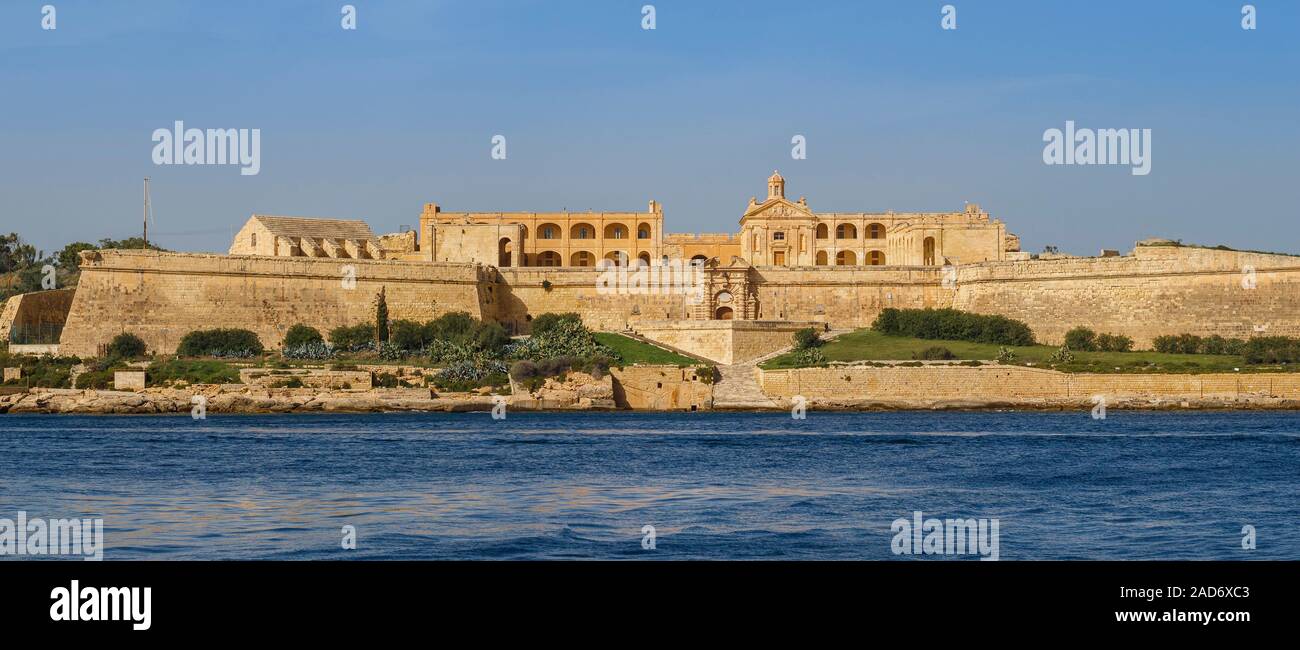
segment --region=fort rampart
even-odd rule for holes
[[[374,302],[382,287],[391,319],[427,320],[449,311],[466,311],[478,318],[491,309],[496,289],[485,267],[463,264],[442,264],[389,261],[209,255],[110,250],[83,253],[81,276],[60,343],[60,354],[95,356],[117,333],[130,332],[140,336],[152,352],[172,353],[183,336],[193,330],[236,326],[254,331],[266,347],[279,346],[288,327],[301,322],[325,332],[335,327],[374,321]]]
[[[629,291],[600,290],[597,269],[569,267],[492,267],[470,264],[323,258],[234,256],[133,251],[93,251],[83,254],[81,276],[60,341],[62,354],[96,355],[115,334],[133,331],[155,352],[172,352],[185,332],[216,327],[240,327],[254,330],[268,347],[278,346],[287,328],[301,322],[323,330],[373,321],[375,296],[384,289],[391,319],[427,320],[452,310],[498,320],[517,333],[527,333],[531,318],[546,312],[577,312],[594,329],[636,329],[639,322],[701,318],[685,294],[668,286]],[[1300,336],[1300,257],[1176,246],[1138,246],[1132,256],[987,262],[946,269],[935,267],[754,267],[744,271],[758,321],[820,322],[837,329],[868,326],[883,308],[946,307],[1007,316],[1027,321],[1041,342],[1058,344],[1071,326],[1131,336],[1139,348],[1148,347],[1154,335],[1186,333],[1243,337],[1262,334]],[[348,268],[355,270],[355,282],[349,286]]]

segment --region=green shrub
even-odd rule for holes
[[[478,322],[467,312],[459,311],[444,314],[426,325],[426,337],[430,340],[441,340],[464,345],[468,345],[472,341]]]
[[[417,322],[408,320],[395,320],[390,326],[390,337],[389,342],[398,349],[411,352],[419,352],[424,350],[428,347],[430,338],[427,327]]]
[[[319,331],[312,327],[302,324],[295,324],[286,332],[282,347],[286,349],[298,348],[312,344],[324,344],[324,339]]]
[[[413,324],[403,324],[396,335],[402,339],[401,347],[412,350],[429,349],[432,357],[446,357],[448,350],[464,350],[472,352],[484,352],[491,356],[499,356],[510,341],[509,335],[499,323],[488,321],[478,321],[466,312],[450,312],[425,324],[417,334]]]
[[[579,314],[571,312],[564,313],[544,313],[534,318],[531,322],[531,335],[536,336],[543,335],[560,325],[566,323],[575,323],[581,326],[582,320]]]
[[[335,350],[346,352],[353,352],[364,350],[373,349],[375,345],[374,338],[374,324],[360,324],[352,326],[342,326],[332,329],[329,334],[329,341]]]
[[[477,349],[489,352],[497,352],[510,342],[510,336],[500,324],[495,322],[484,322],[476,325],[476,329],[474,333],[474,344]]]
[[[131,333],[121,333],[114,337],[107,347],[107,352],[108,356],[129,359],[144,356],[146,352],[146,346],[142,339]]]
[[[1017,358],[1015,351],[1002,345],[998,350],[997,361],[1000,363],[1009,364],[1014,362]]]
[[[541,360],[560,357],[587,358],[606,358],[614,362],[622,360],[617,352],[611,348],[600,343],[591,331],[577,321],[565,319],[560,321],[540,334],[536,334],[526,339],[508,345],[501,350],[505,358],[514,360],[518,359]]]
[[[950,360],[957,357],[952,351],[945,347],[939,346],[931,346],[923,350],[919,353],[914,353],[912,358],[922,360]]]
[[[825,365],[827,361],[822,351],[815,347],[800,349],[795,353],[794,362],[799,367],[808,367]]]
[[[1162,353],[1175,353],[1177,345],[1178,337],[1171,335],[1161,335],[1153,338],[1152,345],[1154,351]]]
[[[208,330],[198,330],[190,332],[183,337],[178,347],[177,354],[183,357],[248,357],[260,355],[264,350],[263,346],[255,333],[245,329],[229,329],[220,328]]]
[[[510,366],[509,375],[517,381],[522,381],[535,378],[557,377],[572,371],[584,372],[598,379],[602,377],[608,370],[610,362],[608,358],[598,357],[589,358],[555,357],[534,362],[526,360],[519,361]]]
[[[1096,351],[1098,347],[1097,334],[1092,330],[1085,327],[1075,327],[1066,333],[1064,339],[1064,344],[1073,350],[1084,351]]]
[[[796,350],[803,350],[817,347],[822,343],[819,332],[815,328],[809,327],[795,331],[793,337]]]
[[[1123,335],[1115,335],[1102,333],[1096,337],[1096,350],[1106,352],[1128,352],[1132,350],[1133,346],[1133,341],[1130,337]]]
[[[1300,361],[1300,339],[1278,336],[1271,337],[1257,337],[1247,340],[1242,354],[1248,364],[1270,364],[1293,363]]]
[[[1228,339],[1218,335],[1207,337],[1202,337],[1190,334],[1166,335],[1158,336],[1153,339],[1153,349],[1158,352],[1166,353],[1239,355],[1244,354],[1248,344],[1247,340],[1237,339]]]
[[[1034,345],[1034,338],[1031,329],[1023,322],[1001,316],[976,314],[952,309],[905,309],[885,308],[878,316],[871,328],[888,335],[940,340],[954,340],[1022,346]]]
[[[15,364],[22,368],[23,378],[13,383],[26,385],[30,387],[59,388],[71,388],[71,368],[82,361],[76,356],[56,357],[49,355],[37,356],[20,356],[8,357],[3,365],[10,367]]]
[[[537,367],[532,361],[526,360],[520,360],[512,364],[509,371],[509,376],[517,380],[523,380],[537,376]]]
[[[239,374],[237,370],[225,362],[206,360],[169,360],[165,361],[157,361],[150,365],[146,373],[149,385],[166,385],[182,382],[189,384],[230,384],[239,383]]]
[[[86,389],[105,390],[113,388],[114,380],[115,370],[111,369],[106,369],[102,370],[89,370],[78,375],[75,382],[75,388],[80,389]]]
[[[381,360],[393,362],[403,360],[409,356],[407,351],[388,341],[385,341],[380,343],[377,349],[377,354]]]
[[[1068,345],[1063,345],[1047,359],[1050,364],[1063,364],[1072,363],[1075,358]]]
[[[286,347],[282,349],[281,353],[284,358],[289,359],[318,360],[325,360],[333,358],[334,354],[333,349],[327,344],[322,341],[317,341],[303,344],[295,347]]]

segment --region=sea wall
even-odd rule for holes
[[[711,381],[702,379],[701,375],[713,369],[682,368],[665,365],[638,365],[609,369],[613,380],[614,400],[618,407],[645,410],[678,410],[695,411],[712,409],[713,385]]]
[[[182,336],[193,330],[235,326],[255,331],[266,348],[279,346],[288,328],[300,322],[325,332],[337,326],[373,322],[375,297],[384,289],[390,319],[428,320],[448,311],[466,311],[478,317],[492,308],[496,288],[484,266],[348,259],[234,256],[107,250],[82,253],[81,275],[60,343],[61,354],[96,356],[116,334],[129,331],[141,337],[152,352],[173,353]]]
[[[826,368],[758,370],[757,379],[764,394],[785,405],[798,395],[815,404],[909,404],[920,407],[948,402],[975,405],[1004,404],[1017,405],[1091,403],[1096,395],[1109,401],[1161,401],[1173,402],[1213,400],[1225,403],[1246,400],[1300,400],[1300,373],[1124,374],[1067,373],[1017,366],[989,365],[976,367],[949,365],[929,365],[918,367],[833,366]]]

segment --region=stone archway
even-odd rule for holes
[[[734,317],[734,312],[732,308],[728,306],[719,306],[715,312],[715,320],[732,320]]]
[[[499,240],[498,252],[499,254],[498,267],[508,267],[512,266],[512,262],[513,244],[509,238],[503,238]]]

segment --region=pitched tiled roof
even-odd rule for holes
[[[364,221],[263,215],[253,215],[252,219],[261,223],[275,235],[296,238],[366,240],[377,242],[375,235]]]

